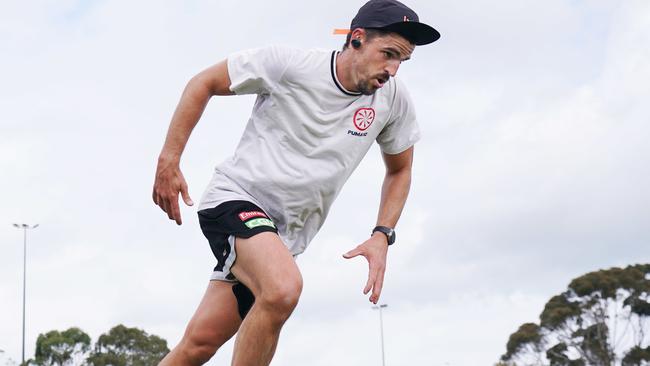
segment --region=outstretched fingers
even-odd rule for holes
[[[167,215],[170,220],[175,220],[179,225],[181,224],[180,211],[178,204],[178,193],[175,193],[171,190],[167,192],[161,192],[154,187],[153,199],[155,204],[159,206]]]
[[[356,248],[351,250],[343,255],[344,258],[346,259],[350,259],[358,256],[361,255],[365,256],[365,254],[364,250],[362,246],[357,246]]]
[[[370,301],[376,304],[380,297],[383,285],[385,270],[385,266],[380,263],[376,263],[376,261],[369,260],[369,273],[368,280],[364,289],[364,294],[368,294],[372,290],[369,300]]]
[[[194,204],[192,200],[189,195],[188,188],[187,184],[184,182],[182,182],[181,187],[181,195],[186,205],[191,206]]]
[[[182,224],[179,202],[179,192],[184,202],[189,206],[193,206],[193,202],[189,195],[188,188],[183,176],[178,167],[164,168],[159,168],[156,175],[156,179],[152,196],[154,203],[160,207],[167,215],[170,220],[174,220],[178,225]]]
[[[379,300],[379,299],[383,285],[385,270],[385,261],[382,261],[375,252],[374,256],[373,253],[368,246],[359,245],[354,249],[344,254],[343,257],[349,259],[359,256],[365,257],[368,262],[368,278],[363,290],[363,294],[366,295],[372,291],[369,301],[370,301],[376,304]]]
[[[378,271],[377,276],[375,279],[372,290],[373,290],[370,299],[370,301],[376,304],[379,300],[383,286],[385,269],[380,270],[382,271]]]
[[[182,223],[181,215],[179,206],[178,201],[178,195],[174,194],[172,200],[171,198],[168,202],[168,214],[169,218],[175,220],[175,222],[179,225],[183,224]]]
[[[364,295],[368,294],[373,287],[373,285],[375,281],[374,275],[372,271],[370,269],[367,281],[365,286],[363,292]]]

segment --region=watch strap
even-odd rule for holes
[[[388,241],[388,245],[392,245],[395,241],[396,236],[395,231],[394,229],[384,226],[376,226],[372,231],[371,235],[375,233],[376,232],[382,232],[387,237]]]

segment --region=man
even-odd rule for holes
[[[409,191],[414,143],[420,138],[412,103],[403,84],[393,78],[402,62],[409,59],[416,45],[428,44],[440,38],[438,32],[419,21],[415,12],[395,0],[372,0],[364,5],[353,20],[343,51],[299,50],[282,47],[269,47],[236,53],[192,78],[185,89],[171,122],[166,140],[158,161],[153,199],[177,224],[181,224],[178,193],[188,206],[193,204],[179,166],[181,154],[210,97],[214,95],[258,94],[252,113],[235,155],[218,166],[199,206],[199,222],[217,260],[208,288],[181,341],[160,365],[199,365],[208,361],[220,347],[237,332],[232,365],[268,365],[273,357],[281,328],[297,304],[302,288],[302,277],[293,257],[303,252],[323,223],[331,205],[343,185],[375,140],[381,147],[386,168],[377,223],[370,238],[346,254],[345,259],[363,255],[369,262],[369,277],[362,293],[372,292],[369,300],[376,304],[381,294],[388,246],[395,241],[395,228]]]

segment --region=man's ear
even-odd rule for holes
[[[366,33],[365,29],[361,28],[357,28],[353,30],[351,36],[351,40],[355,40],[356,39],[363,43],[366,39]]]

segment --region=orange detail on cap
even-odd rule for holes
[[[346,35],[351,31],[348,29],[334,29],[333,34],[336,35]]]

